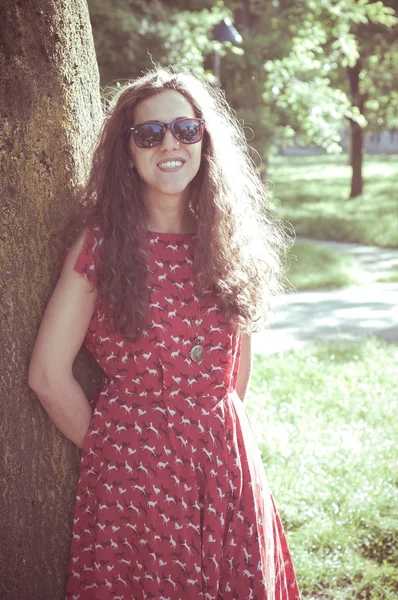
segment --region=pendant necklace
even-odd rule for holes
[[[167,270],[168,275],[176,290],[180,299],[182,305],[186,305],[189,317],[191,327],[195,334],[194,346],[190,349],[189,354],[192,361],[199,364],[204,359],[205,350],[202,344],[204,341],[204,337],[199,335],[200,313],[200,297],[198,297],[198,327],[195,327],[195,322],[191,315],[189,308],[188,302],[184,300],[182,296],[170,269],[169,266],[163,257],[159,247],[152,235],[152,231],[148,230],[160,257]]]

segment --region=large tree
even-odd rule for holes
[[[363,152],[363,133],[366,127],[373,129],[395,125],[398,103],[398,8],[395,0],[324,0],[320,2],[305,0],[292,4],[290,0],[276,0],[272,4],[274,10],[280,11],[279,32],[282,39],[288,33],[291,37],[291,48],[283,56],[267,60],[264,65],[267,74],[264,84],[264,100],[274,118],[276,128],[288,135],[299,134],[303,140],[321,145],[331,151],[337,148],[344,119],[349,122],[350,138],[350,153],[352,169],[351,198],[360,195],[363,190],[362,170]],[[272,20],[258,20],[263,29],[257,27],[257,37],[260,32],[265,39],[265,30],[272,25]]]
[[[395,0],[373,1],[367,5],[362,18],[350,24],[350,33],[352,37],[353,46],[348,58],[346,69],[349,93],[353,107],[357,108],[361,116],[367,121],[368,127],[374,131],[398,124],[398,8]],[[364,128],[354,119],[349,119],[350,129],[350,160],[353,171],[350,197],[355,197],[363,193],[363,185],[362,166],[364,150]]]
[[[80,456],[77,449],[58,432],[27,385],[27,367],[42,314],[59,274],[62,255],[61,233],[76,200],[76,194],[85,177],[87,162],[101,118],[98,72],[86,0],[2,0],[0,10],[0,192],[2,206],[0,237],[1,264],[0,319],[1,339],[0,366],[1,396],[0,437],[1,524],[0,597],[9,600],[56,600],[64,597],[72,515]],[[80,380],[88,393],[94,371],[83,355],[77,363]]]

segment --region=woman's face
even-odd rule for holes
[[[198,171],[201,163],[202,141],[194,144],[183,144],[176,139],[168,128],[161,144],[152,148],[138,148],[131,134],[129,144],[131,158],[138,174],[143,182],[145,199],[149,200],[170,197],[181,200],[187,200],[190,192],[190,184]],[[169,123],[181,117],[196,117],[195,113],[189,101],[179,92],[172,90],[166,90],[139,103],[135,111],[134,126],[149,121],[159,121],[163,123]]]

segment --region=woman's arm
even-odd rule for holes
[[[56,426],[73,442],[82,448],[92,414],[92,409],[83,391],[72,375],[72,364],[82,344],[95,308],[96,297],[98,292],[88,280],[74,270],[74,266],[85,239],[85,230],[69,251],[64,264],[61,275],[48,304],[38,333],[29,367],[28,384],[38,397],[44,408]]]
[[[252,357],[251,338],[249,334],[242,334],[241,341],[240,361],[237,379],[236,390],[238,395],[242,401],[244,401],[248,386],[252,367]]]

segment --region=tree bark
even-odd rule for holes
[[[358,124],[351,120],[350,123],[350,164],[352,168],[351,188],[350,193],[350,198],[354,198],[362,194],[363,190],[363,177],[362,173],[363,163],[363,134],[362,129]]]
[[[364,150],[363,131],[362,127],[350,118],[350,162],[352,169],[352,173],[350,198],[354,198],[362,194],[363,190],[363,174],[362,176]],[[361,94],[360,89],[360,76],[362,68],[362,64],[360,58],[353,67],[347,67],[347,73],[349,81],[352,102],[352,106],[357,107],[362,115],[364,114],[364,108],[367,97],[367,94]]]
[[[87,163],[101,119],[98,72],[86,0],[2,0],[0,8],[0,194],[2,206],[0,229],[1,270],[0,275],[0,322],[1,338],[0,361],[1,400],[0,431],[0,477],[2,492],[2,505],[0,511],[0,597],[9,600],[56,600],[64,597],[72,518],[79,462],[79,452],[52,424],[37,399],[27,386],[27,370],[34,341],[43,312],[58,277],[62,260],[61,234],[86,173]],[[77,362],[76,374],[86,392],[92,393],[98,373],[84,353]]]

